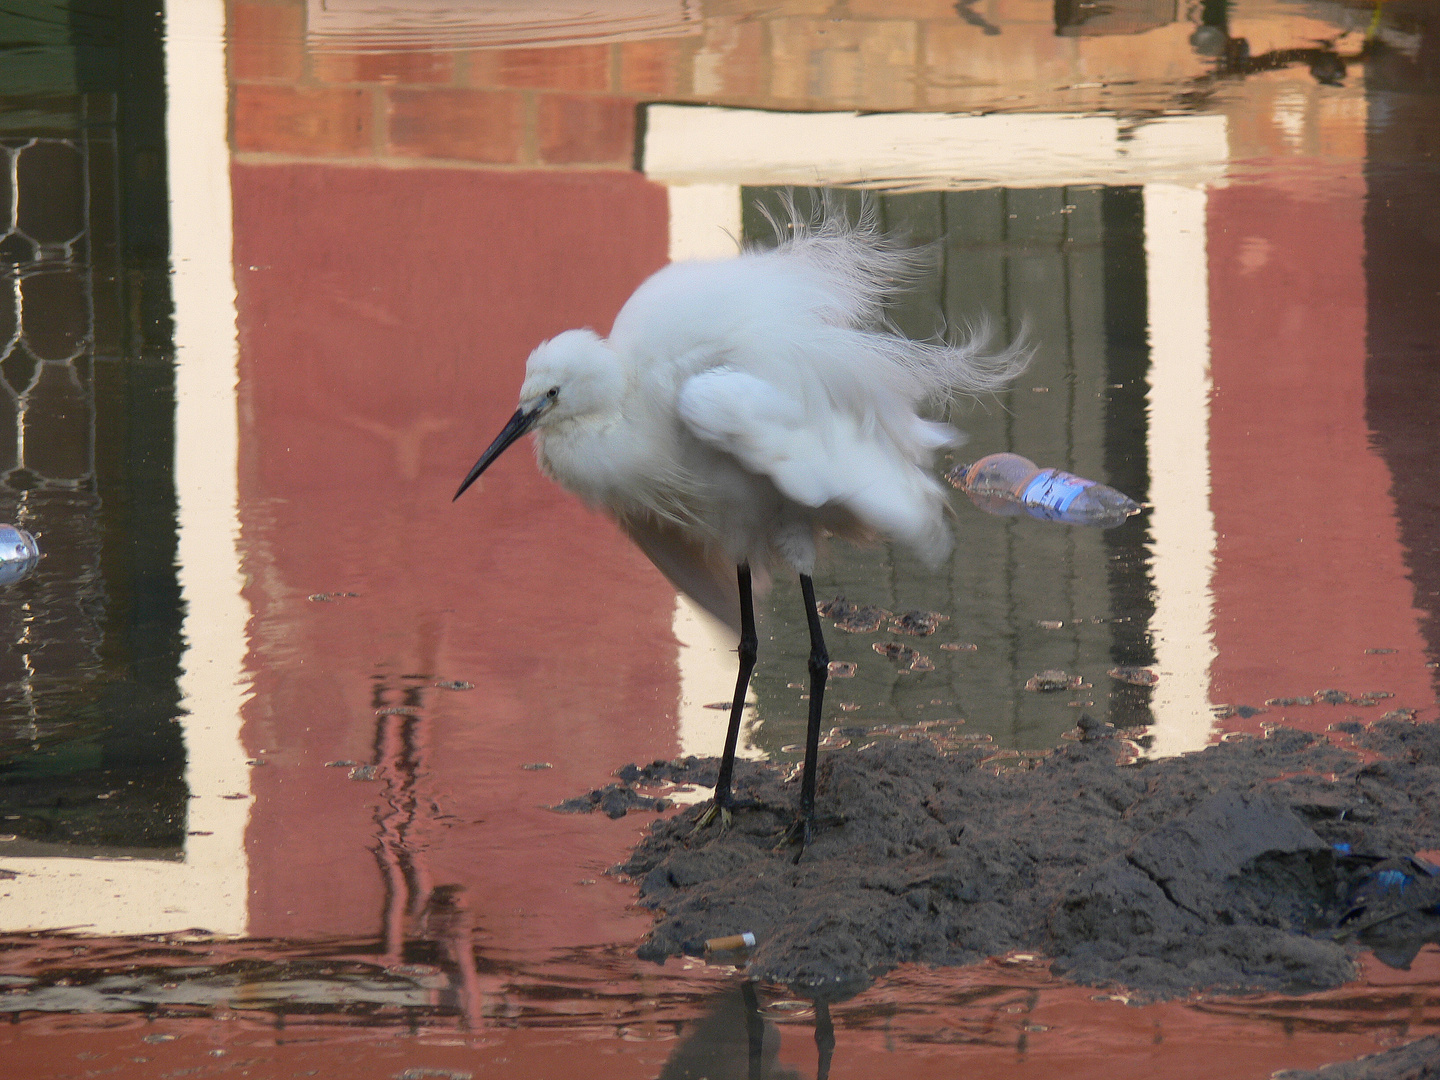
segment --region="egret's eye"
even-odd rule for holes
[[[558,397],[559,389],[558,387],[553,387],[548,390],[546,397],[553,400]]]

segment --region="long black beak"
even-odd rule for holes
[[[544,410],[544,402],[539,406],[533,407],[528,413],[523,406],[517,410],[461,483],[452,501],[458,498],[489,466],[505,449],[531,429]]]

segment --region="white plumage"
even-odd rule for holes
[[[533,427],[542,471],[589,503],[608,511],[673,584],[742,634],[742,682],[747,681],[744,626],[751,568],[763,579],[784,566],[799,573],[808,595],[819,542],[829,533],[864,542],[885,536],[903,543],[932,566],[952,549],[945,492],[930,472],[936,451],[962,439],[950,425],[922,418],[921,410],[942,410],[953,394],[997,391],[1023,367],[1029,353],[1019,345],[987,357],[981,334],[962,344],[907,340],[885,319],[885,307],[925,261],[876,231],[871,213],[854,225],[832,211],[815,223],[797,221],[792,208],[778,247],[719,260],[674,263],[647,279],[621,308],[605,341],[589,330],[568,330],[536,348],[529,358],[517,413],[461,485],[461,492],[508,444]],[[812,668],[825,649],[812,620]],[[732,716],[731,756],[744,686],[740,686]],[[812,693],[812,727],[818,731],[818,702]],[[813,789],[813,753],[807,755],[807,779]]]
[[[929,472],[936,450],[962,441],[954,428],[919,417],[922,407],[941,408],[952,394],[996,391],[1023,366],[1028,354],[1018,347],[987,357],[976,339],[961,345],[912,341],[893,331],[883,316],[886,303],[920,267],[921,259],[878,234],[868,218],[853,226],[833,214],[816,227],[797,222],[777,249],[748,251],[735,258],[670,264],[643,283],[620,310],[607,341],[586,330],[567,331],[533,350],[521,392],[522,408],[543,407],[534,422],[539,462],[545,473],[592,505],[609,511],[674,584],[719,618],[738,628],[733,567],[746,562],[762,577],[783,566],[810,575],[819,539],[828,532],[864,542],[883,535],[903,543],[932,566],[944,560],[951,548],[944,490]]]

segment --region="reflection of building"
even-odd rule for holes
[[[101,13],[79,4],[55,4],[40,12],[0,15],[0,28],[12,50],[0,83],[5,102],[0,175],[0,516],[39,533],[45,557],[32,579],[4,590],[0,602],[0,792],[12,852],[94,854],[138,850],[174,857],[183,842],[186,812],[176,679],[181,648],[174,568],[175,524],[169,481],[173,441],[173,380],[169,369],[163,155],[164,96],[157,21],[132,10]]]
[[[209,539],[180,556],[192,618],[187,680],[249,644],[253,694],[243,707],[250,771],[220,754],[207,796],[255,794],[243,856],[251,890],[242,919],[258,934],[405,932],[433,887],[462,886],[478,925],[505,944],[560,944],[581,923],[596,942],[642,927],[599,890],[554,882],[538,852],[553,843],[599,871],[625,848],[631,829],[558,818],[539,808],[602,780],[615,763],[703,744],[685,718],[729,690],[726,653],[703,662],[667,587],[607,524],[553,493],[521,455],[498,464],[479,497],[449,508],[455,478],[508,412],[526,351],[567,325],[605,326],[632,287],[671,253],[714,253],[719,224],[742,231],[741,186],[793,182],[796,176],[663,176],[649,156],[661,141],[658,99],[761,106],[800,133],[859,120],[848,108],[941,109],[994,101],[998,87],[1031,86],[1048,113],[964,117],[908,112],[905,124],[981,121],[996,137],[966,184],[924,177],[882,203],[922,235],[949,235],[956,274],[904,316],[923,332],[938,314],[1033,312],[1046,343],[1024,409],[964,419],[975,434],[1151,495],[1150,565],[1139,561],[1140,537],[1021,530],[973,514],[963,524],[990,561],[1044,566],[1044,581],[975,559],[950,580],[955,607],[1068,625],[992,643],[1005,666],[978,665],[955,685],[957,700],[989,681],[995,694],[1029,668],[1147,661],[1152,649],[1165,676],[1155,699],[1189,721],[1189,743],[1208,734],[1207,699],[1249,704],[1336,684],[1353,692],[1391,687],[1412,705],[1427,693],[1413,642],[1369,642],[1409,600],[1402,552],[1382,529],[1392,511],[1357,402],[1363,236],[1355,226],[1364,96],[1354,88],[1317,87],[1306,72],[1268,72],[1247,86],[1247,109],[1140,124],[1092,113],[1108,93],[1089,78],[1140,79],[1167,109],[1204,70],[1178,24],[1142,34],[1056,39],[1052,4],[965,5],[1000,34],[949,13],[907,15],[894,4],[840,24],[769,8],[747,19],[712,15],[675,36],[549,47],[352,52],[309,42],[302,2],[230,3],[233,213],[196,213],[216,234],[188,233],[191,253],[228,249],[232,219],[240,333],[237,493],[222,492],[181,453],[182,537]],[[236,422],[222,346],[190,340],[181,412],[191,448]],[[1340,574],[1299,543],[1320,520],[1347,556],[1339,624],[1295,584]],[[1336,461],[1354,520],[1328,522],[1325,492],[1297,479],[1322,456]],[[193,738],[228,721],[240,694],[221,671],[214,698],[194,696]],[[1341,177],[1319,191],[1295,190],[1285,163],[1323,154]],[[234,593],[231,494],[237,500],[250,626]],[[1037,723],[1020,702],[1007,734],[1045,743],[1063,710]],[[1299,648],[1274,638],[1287,603],[1313,628]],[[1225,164],[1264,156],[1266,169],[1226,188],[1214,183]],[[1254,483],[1256,447],[1284,458],[1278,486]],[[1275,516],[1274,486],[1307,508],[1302,527]],[[901,562],[899,570],[884,602],[913,607]],[[717,693],[697,690],[705,667],[726,669]],[[206,654],[204,635],[222,622],[230,636]],[[1037,175],[1061,145],[1068,171]],[[207,577],[199,549],[231,557]],[[638,130],[652,178],[633,172]],[[1403,650],[1358,658],[1359,641]],[[1087,135],[1035,137],[1042,123]],[[177,326],[195,325],[188,301],[177,303]],[[1038,601],[1063,595],[1059,614]]]
[[[1058,35],[1081,36],[1138,33],[1175,22],[1181,13],[1178,0],[1055,0],[1055,30]]]

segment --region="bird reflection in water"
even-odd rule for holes
[[[659,1080],[800,1080],[800,1073],[778,1062],[781,1039],[777,1025],[763,1015],[756,986],[751,980],[714,998],[709,1011],[694,1024],[659,1073]],[[827,1002],[815,1002],[816,1080],[828,1080],[835,1043],[834,1028]]]

